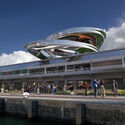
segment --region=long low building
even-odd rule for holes
[[[5,66],[0,66],[0,84],[5,84],[5,86],[14,86],[18,88],[22,86],[23,83],[28,84],[38,83],[43,85],[52,83],[58,85],[70,84],[74,84],[76,88],[80,81],[86,81],[91,82],[94,78],[99,79],[104,79],[106,88],[111,88],[113,84],[111,84],[113,79],[117,80],[119,85],[119,88],[125,89],[125,49],[117,49],[115,50],[104,51],[85,54],[81,54],[68,57],[51,59],[47,59],[38,61],[31,62]]]

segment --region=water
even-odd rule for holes
[[[1,115],[0,116],[0,125],[64,125],[64,123],[60,122],[49,121],[35,120],[31,120],[24,118],[17,116],[19,117],[11,116],[7,116],[3,115],[5,116]],[[68,123],[67,125],[69,125]]]

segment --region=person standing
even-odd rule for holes
[[[56,94],[56,85],[53,85],[53,94]]]
[[[48,84],[48,93],[51,93],[51,86],[52,85]]]
[[[96,79],[93,81],[93,83],[94,93],[96,99],[98,92],[97,94],[98,83]]]
[[[88,84],[89,83],[85,82],[85,96],[87,96]]]
[[[63,88],[63,91],[66,92],[67,88],[67,87],[66,83]]]
[[[28,93],[30,93],[30,85],[28,85],[27,90]]]
[[[118,84],[116,80],[113,80],[112,86],[114,94],[114,96],[117,96],[118,94]]]
[[[103,97],[104,99],[105,95],[105,91],[104,82],[102,78],[100,81],[100,93],[101,97]]]

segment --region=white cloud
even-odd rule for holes
[[[0,57],[0,66],[5,65],[7,65],[14,64],[27,62],[39,60],[40,59],[38,59],[34,56],[27,52],[23,51],[14,51],[13,53],[7,54],[3,53]]]
[[[106,39],[103,44],[101,48],[101,50],[108,50],[120,48],[125,48],[125,22],[121,24],[120,27],[115,27],[109,28],[107,32],[106,33],[107,38]]]

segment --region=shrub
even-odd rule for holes
[[[4,90],[5,93],[8,93],[8,90]]]
[[[118,90],[118,93],[121,95],[125,95],[125,90]]]

